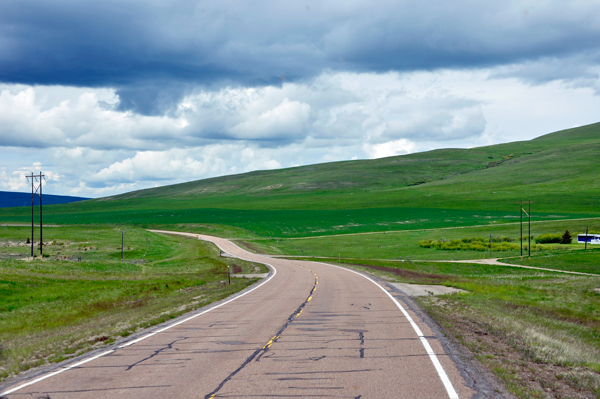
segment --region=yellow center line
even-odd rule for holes
[[[278,336],[275,336],[269,340],[267,344],[263,347],[263,349],[267,349],[268,348],[272,345],[274,340],[278,338]]]

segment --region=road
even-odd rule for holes
[[[356,398],[471,398],[477,393],[466,382],[460,368],[444,350],[439,340],[422,319],[394,297],[401,295],[365,276],[350,270],[321,263],[278,259],[252,254],[223,239],[200,235],[200,239],[211,241],[233,256],[270,265],[272,271],[269,277],[239,295],[209,307],[188,317],[85,359],[60,365],[51,372],[6,388],[3,395],[8,398],[196,398],[304,398],[323,397]]]

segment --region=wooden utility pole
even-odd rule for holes
[[[33,259],[34,253],[34,206],[35,194],[38,193],[40,200],[40,255],[43,256],[43,221],[42,214],[43,216],[42,207],[42,183],[45,177],[40,170],[39,175],[34,175],[33,172],[28,176],[26,176],[27,180],[31,179],[32,188],[31,213],[32,218],[31,233],[31,256]],[[39,183],[36,188],[36,182],[40,182]]]
[[[530,251],[531,245],[531,220],[530,213],[531,205],[534,201],[524,201],[522,200],[518,202],[520,205],[520,227],[521,255],[521,259],[523,259],[523,236],[522,238],[523,232],[523,212],[528,216],[528,254],[530,259],[531,249]],[[523,204],[528,204],[528,211],[524,211]]]

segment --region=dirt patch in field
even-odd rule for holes
[[[251,252],[258,254],[262,254],[264,252],[252,244],[248,242],[244,241],[235,241],[236,244],[250,251]]]
[[[423,272],[405,269],[403,272],[402,268],[377,265],[369,265],[356,263],[346,264],[343,265],[349,265],[363,267],[367,269],[382,271],[397,276],[404,276],[404,278],[426,282],[436,282],[455,281],[459,280],[456,277],[436,274],[431,274]]]

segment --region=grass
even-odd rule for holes
[[[431,259],[477,259],[490,257],[489,251],[449,251],[421,247],[418,242],[425,240],[459,240],[463,238],[480,237],[488,239],[490,234],[497,238],[504,236],[514,238],[517,245],[520,234],[519,224],[492,224],[482,226],[463,226],[440,229],[421,229],[378,232],[363,234],[294,238],[248,239],[236,241],[241,245],[259,252],[277,255],[308,256],[338,258],[385,259],[407,258],[424,260]],[[592,229],[600,229],[600,218],[583,220],[543,221],[532,223],[531,233],[535,236],[551,232],[564,232],[567,228],[574,234],[585,231],[586,226]],[[583,244],[562,245],[556,244],[544,244],[536,246],[546,249],[539,254],[555,253],[555,248],[560,248],[559,252],[579,249],[583,249]],[[491,254],[496,257],[520,256],[520,249]],[[525,236],[528,229],[525,225]]]
[[[588,251],[582,251],[583,245],[579,245],[580,250],[571,252],[553,252],[546,254],[540,254],[533,256],[530,260],[526,259],[522,260],[520,258],[514,259],[503,259],[502,261],[507,263],[525,265],[553,269],[574,271],[586,273],[600,274],[600,248],[593,248],[598,246],[588,245]]]
[[[32,261],[8,259],[6,255],[27,252],[28,248],[23,245],[29,229],[18,227],[0,227],[0,259],[0,379],[41,364],[59,361],[112,342],[142,329],[162,322],[225,297],[244,288],[256,280],[246,279],[232,279],[231,285],[227,285],[227,267],[242,273],[267,272],[266,267],[235,259],[219,257],[218,249],[211,244],[192,239],[159,235],[135,228],[127,228],[125,236],[125,262],[120,261],[121,235],[118,228],[62,227],[46,228],[47,245],[43,257]]]
[[[471,211],[450,209],[402,208],[372,208],[366,209],[332,210],[236,210],[226,209],[134,210],[107,212],[70,213],[51,215],[44,213],[44,221],[49,224],[67,225],[91,224],[102,225],[107,220],[124,225],[133,225],[152,228],[194,228],[194,232],[203,232],[225,236],[229,238],[256,238],[275,237],[288,238],[384,231],[391,231],[419,229],[433,229],[458,226],[489,225],[508,223],[514,223],[518,218],[518,213],[497,211]],[[551,214],[536,214],[533,221],[582,218],[590,215],[559,213]],[[24,217],[3,218],[14,222],[26,222],[30,216]]]
[[[491,277],[469,277],[467,281],[455,283],[458,287],[472,291],[469,295],[452,296],[441,299],[423,298],[419,301],[424,308],[450,332],[471,350],[482,363],[494,371],[518,397],[575,397],[572,392],[600,395],[600,391],[590,386],[579,386],[563,376],[592,375],[597,383],[600,369],[600,294],[596,291],[600,285],[600,278],[576,277],[563,275],[529,272],[517,278],[499,275]]]

